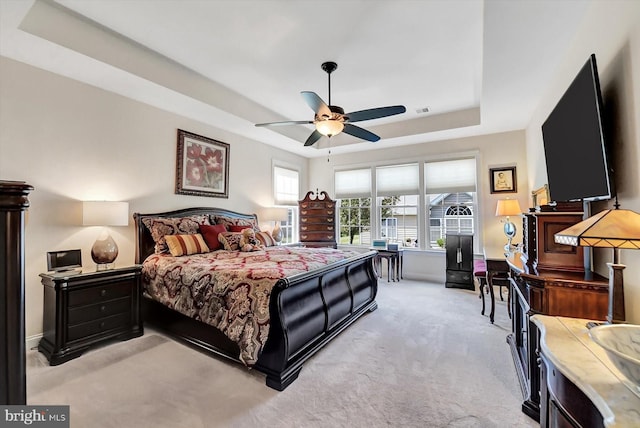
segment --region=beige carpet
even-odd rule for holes
[[[28,404],[69,404],[71,412],[71,426],[78,428],[111,427],[411,427],[531,427],[539,426],[520,411],[521,393],[505,338],[510,328],[505,302],[497,301],[496,323],[491,325],[487,316],[480,316],[481,303],[476,293],[417,281],[405,280],[394,285],[381,280],[378,298],[379,308],[357,322],[306,363],[298,379],[282,393],[264,386],[264,375],[196,351],[148,328],[144,336],[125,342],[117,342],[89,351],[79,358],[55,367],[48,366],[45,358],[35,350],[28,353]]]

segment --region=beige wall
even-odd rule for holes
[[[500,251],[506,242],[503,230],[503,225],[495,215],[497,199],[507,198],[518,199],[522,209],[526,210],[531,204],[527,182],[527,170],[525,136],[523,130],[504,133],[433,142],[390,149],[374,150],[352,154],[331,155],[327,163],[327,157],[312,159],[309,164],[309,181],[310,189],[326,190],[332,197],[334,193],[333,175],[335,170],[366,165],[384,165],[437,159],[460,155],[477,154],[479,161],[477,175],[479,207],[480,236],[479,249],[485,247],[494,251]],[[445,282],[445,260],[443,251],[412,251],[405,253],[405,273],[407,277]],[[516,166],[518,194],[490,194],[489,167]],[[521,241],[521,228],[516,220],[518,232],[514,242]]]
[[[611,144],[614,172],[621,207],[640,212],[640,173],[638,169],[640,162],[640,1],[594,1],[572,43],[567,54],[545,93],[526,130],[527,140],[528,179],[530,187],[535,188],[547,182],[541,131],[541,125],[591,53],[596,55],[603,96],[605,114],[611,117],[613,121]],[[622,250],[620,262],[627,266],[624,272],[627,321],[640,324],[640,251]],[[599,273],[609,276],[605,263],[612,260],[612,250],[597,250],[594,255],[594,266]],[[611,207],[614,203],[592,203],[592,213]],[[579,154],[574,158],[566,161],[579,161]]]
[[[260,206],[272,204],[271,169],[273,160],[300,167],[302,188],[306,189],[306,159],[289,153],[117,95],[4,58],[0,58],[0,179],[25,181],[36,188],[31,194],[26,233],[26,335],[33,336],[42,332],[42,288],[37,274],[46,271],[46,251],[80,248],[83,254],[83,263],[88,270],[93,268],[90,249],[100,230],[96,227],[81,227],[81,200],[106,200],[129,201],[131,212],[155,212],[194,206],[218,206],[242,212],[256,212]],[[230,182],[228,199],[174,195],[177,129],[182,129],[230,144]],[[109,228],[120,249],[117,263],[127,265],[134,262],[134,232],[132,223],[127,227]]]

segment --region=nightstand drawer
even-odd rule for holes
[[[116,329],[123,329],[127,326],[131,319],[129,314],[124,313],[116,315],[68,327],[68,332],[67,337],[68,341],[73,341],[79,339],[85,339],[90,336]]]
[[[131,300],[129,296],[106,302],[72,308],[69,308],[68,317],[68,321],[69,325],[74,325],[121,313],[127,313],[131,311]]]
[[[115,299],[121,297],[125,297],[131,295],[134,285],[133,281],[128,280],[114,283],[112,282],[94,286],[80,290],[74,290],[69,293],[69,306],[78,306],[97,303]]]

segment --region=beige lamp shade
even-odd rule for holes
[[[514,199],[505,199],[503,200],[499,200],[498,199],[495,216],[507,216],[518,215],[522,213],[518,200]]]
[[[612,210],[605,210],[593,216],[555,234],[555,243],[575,246],[602,247],[632,249],[640,249],[640,214],[633,211],[620,209],[614,209]]]
[[[279,207],[266,207],[261,209],[260,216],[260,221],[284,221],[288,219],[288,209]]]
[[[96,201],[85,201],[83,204],[83,226],[127,226],[129,222],[129,206],[128,202]]]

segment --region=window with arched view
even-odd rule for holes
[[[474,192],[461,192],[457,193],[451,193],[433,194],[427,195],[427,203],[429,215],[428,219],[430,240],[430,247],[435,249],[444,248],[446,234],[454,232],[457,233],[474,234]]]

